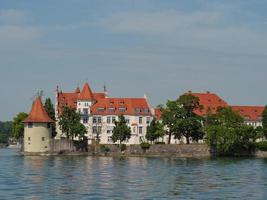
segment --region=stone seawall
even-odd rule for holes
[[[108,150],[104,155],[111,156],[121,155],[130,156],[149,156],[170,157],[174,157],[195,158],[200,158],[209,157],[211,156],[209,147],[205,144],[169,144],[171,145],[165,144],[154,144],[156,145],[151,145],[151,147],[145,151],[142,149],[140,145],[131,145],[127,146],[125,151],[121,152],[118,146],[119,145],[101,145],[104,146],[109,149]],[[101,154],[105,153],[102,150]],[[90,148],[88,149],[92,149],[94,148]]]

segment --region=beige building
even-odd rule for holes
[[[53,121],[48,115],[44,108],[40,97],[37,97],[33,104],[32,108],[28,116],[24,122],[24,152],[27,153],[42,153],[49,152],[50,150],[50,142],[52,137],[51,135],[52,131],[51,124]]]

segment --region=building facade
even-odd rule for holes
[[[81,92],[79,88],[78,88],[73,92],[66,93],[58,90],[57,88],[56,95],[56,104],[55,108],[56,110],[57,138],[64,137],[64,135],[60,129],[58,123],[58,118],[62,111],[63,106],[68,106],[75,109],[80,114],[81,118],[81,123],[86,127],[87,131],[86,135],[89,143],[98,139],[103,144],[112,144],[113,142],[111,138],[115,124],[115,120],[116,122],[121,114],[125,117],[127,124],[131,130],[131,138],[124,143],[129,144],[138,144],[145,140],[146,131],[148,126],[152,120],[152,110],[149,105],[146,97],[142,98],[112,98],[108,97],[106,91],[98,93],[92,91],[88,83],[85,83]]]

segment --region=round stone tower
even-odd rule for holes
[[[32,108],[27,118],[25,119],[24,124],[24,152],[27,153],[40,153],[49,152],[50,150],[50,143],[52,136],[52,130],[51,125],[54,121],[49,117],[43,106],[40,96],[38,96],[35,100],[32,106]]]

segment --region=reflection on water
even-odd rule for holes
[[[9,149],[0,149],[0,199],[81,199],[229,199],[233,198],[246,199],[267,199],[267,159],[216,159],[206,160],[157,158],[124,158],[126,159],[100,157],[100,158],[77,156],[30,156],[24,157]]]

